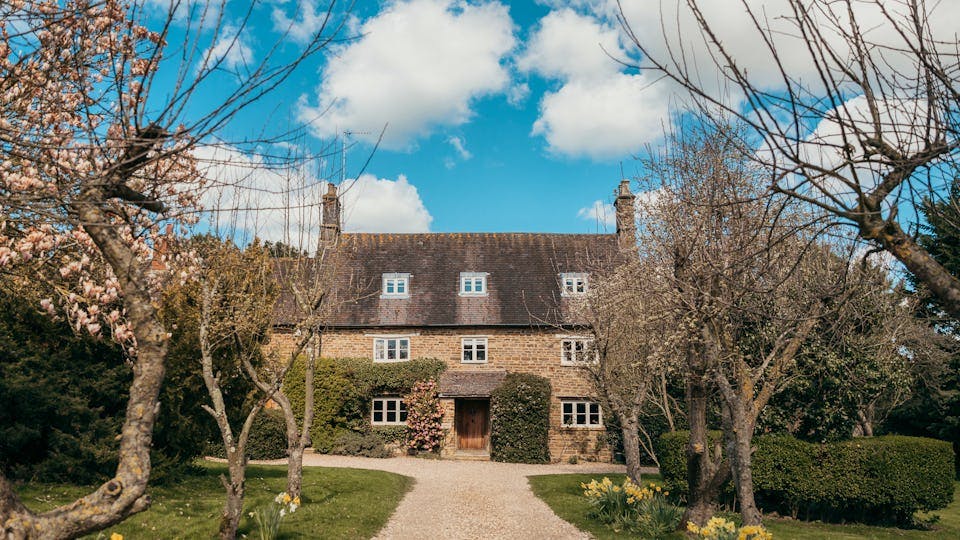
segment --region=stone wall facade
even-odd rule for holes
[[[374,339],[381,337],[407,337],[410,341],[410,358],[440,359],[446,363],[448,370],[478,371],[491,370],[536,374],[548,378],[552,387],[549,442],[551,456],[554,461],[565,461],[574,456],[584,459],[595,459],[607,461],[611,458],[611,450],[606,444],[606,428],[561,427],[561,400],[566,399],[590,399],[595,393],[582,367],[561,364],[561,343],[563,339],[584,336],[555,328],[508,327],[403,328],[390,327],[386,328],[337,329],[327,330],[323,335],[321,356],[332,358],[374,358]],[[461,339],[487,337],[487,361],[483,363],[461,363]],[[447,433],[443,454],[451,454],[456,452],[456,439],[454,431],[455,399],[442,399],[445,412],[443,425]],[[275,335],[269,347],[282,353],[291,349],[296,336],[281,333]]]

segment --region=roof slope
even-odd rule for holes
[[[371,327],[400,326],[461,326],[561,324],[573,323],[567,300],[561,296],[558,275],[563,272],[587,272],[612,260],[617,251],[616,235],[590,235],[521,233],[426,233],[422,234],[343,234],[337,249],[341,258],[337,270],[338,306],[330,320],[331,326]],[[381,298],[381,278],[383,273],[410,273],[409,298]],[[487,272],[487,295],[478,297],[458,295],[460,272]],[[296,310],[289,294],[284,294],[278,307],[278,324],[291,323]]]

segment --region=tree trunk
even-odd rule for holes
[[[627,475],[636,485],[641,485],[641,468],[640,445],[638,429],[638,421],[637,417],[621,413],[618,415],[620,421],[622,434]]]
[[[872,423],[869,407],[866,412],[863,408],[857,410],[857,421],[854,427],[853,434],[854,437],[871,437],[874,435],[873,428],[873,421]]]
[[[286,492],[293,498],[301,497],[302,491],[302,480],[303,462],[304,446],[298,443],[292,446],[288,449],[289,453],[288,460],[288,472]]]
[[[688,483],[688,504],[680,524],[682,530],[689,521],[701,526],[717,511],[720,489],[730,475],[728,460],[719,460],[718,464],[710,452],[710,445],[707,434],[707,421],[706,417],[709,396],[705,375],[697,369],[691,369],[687,377],[686,386],[686,400],[688,404],[688,416],[690,427],[690,436],[686,451]],[[702,360],[696,360],[697,365]]]
[[[731,410],[730,403],[723,406],[729,410],[726,415],[727,428],[724,435],[726,442],[727,458],[731,465],[733,479],[744,525],[762,525],[762,515],[756,505],[752,477],[752,446],[753,424],[740,410]]]
[[[288,461],[286,493],[292,498],[296,498],[302,496],[302,481],[303,455],[308,437],[308,430],[305,417],[305,426],[302,430],[298,425],[290,399],[279,389],[274,395],[274,400],[280,407],[284,415],[286,428]],[[312,384],[307,385],[308,391],[312,388]]]
[[[238,452],[228,449],[229,482],[225,476],[221,475],[221,481],[225,489],[226,497],[224,508],[222,512],[218,535],[221,540],[235,540],[242,515],[245,489],[245,457]]]

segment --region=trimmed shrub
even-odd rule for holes
[[[867,523],[907,524],[917,511],[929,511],[943,508],[952,502],[955,478],[953,449],[950,443],[933,439],[899,436],[883,436],[823,444],[807,443],[786,435],[765,435],[754,438],[753,475],[757,504],[765,511],[774,511],[806,519],[857,521]],[[685,450],[688,432],[675,432],[660,437],[658,446],[662,475],[670,490],[683,496],[687,494]],[[719,432],[711,432],[711,440],[719,440]],[[733,493],[729,486],[726,494]]]
[[[550,459],[548,440],[551,386],[547,379],[536,375],[517,373],[509,373],[499,387],[491,395],[491,460],[498,461],[524,463],[548,463]]]
[[[383,395],[406,395],[411,391],[416,382],[438,378],[440,373],[447,367],[441,360],[422,359],[393,363],[375,363],[370,359],[337,359],[323,358],[317,361],[315,377],[315,414],[311,434],[312,447],[319,453],[332,453],[335,441],[349,433],[366,433],[371,431],[370,420],[370,406],[372,398]],[[302,418],[305,398],[304,381],[305,363],[303,358],[297,360],[285,379],[284,390],[290,400],[298,417]]]
[[[386,449],[383,438],[376,432],[361,433],[353,432],[348,432],[339,436],[331,445],[331,449],[330,453],[340,455],[346,455],[367,457],[374,458],[386,458],[391,456],[391,452]]]
[[[287,457],[287,442],[285,421],[281,410],[265,409],[258,414],[251,428],[247,446],[247,455],[249,459],[278,459]]]

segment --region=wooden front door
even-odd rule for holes
[[[471,450],[487,450],[489,433],[489,400],[461,399],[456,402],[456,413],[455,413],[458,449]]]

